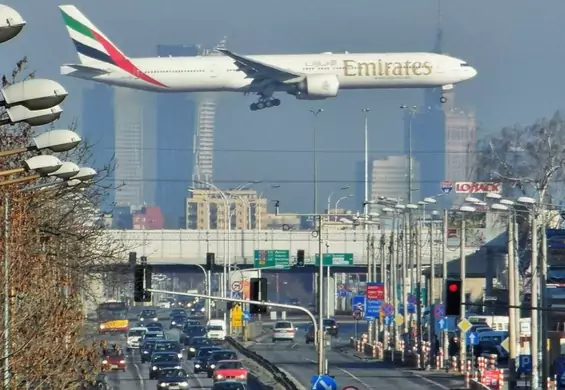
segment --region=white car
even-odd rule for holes
[[[140,348],[141,342],[143,338],[143,337],[147,331],[147,328],[143,327],[133,327],[128,330],[126,343],[128,349],[136,349]]]
[[[280,340],[289,341],[293,341],[296,333],[297,328],[295,328],[291,321],[277,321],[273,327],[272,342],[275,342]]]

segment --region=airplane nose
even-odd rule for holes
[[[469,75],[469,78],[473,78],[478,74],[477,70],[473,67],[469,67],[468,71]]]

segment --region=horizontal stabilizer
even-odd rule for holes
[[[65,75],[76,72],[76,71],[87,72],[92,75],[100,75],[107,74],[110,72],[107,70],[96,67],[79,64],[66,64],[61,67],[61,75]]]

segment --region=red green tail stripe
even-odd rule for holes
[[[97,41],[102,45],[114,64],[123,70],[132,75],[148,83],[165,88],[169,88],[167,86],[143,72],[138,68],[113,45],[98,33],[81,23],[64,12],[62,12],[64,20],[67,26],[79,33]],[[97,49],[91,48],[93,50]]]

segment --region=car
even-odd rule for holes
[[[170,368],[181,369],[182,365],[177,353],[173,352],[154,352],[151,356],[151,362],[150,360],[151,367],[149,373],[149,380],[158,379],[160,375],[160,371],[164,369],[172,369]]]
[[[225,381],[227,380],[232,381],[238,381],[247,382],[248,370],[244,366],[242,362],[238,360],[223,360],[217,362],[215,369],[212,376],[214,382]]]
[[[225,321],[220,319],[210,319],[206,325],[207,331],[206,335],[209,338],[216,341],[223,341],[226,336],[227,327]]]
[[[215,382],[212,387],[211,390],[246,390],[248,389],[247,384],[243,383],[244,382],[232,381],[224,381],[220,382]]]
[[[207,371],[208,363],[208,356],[213,352],[218,351],[223,349],[217,346],[211,346],[209,347],[203,347],[199,349],[194,359],[194,367],[193,372],[196,374],[202,372]]]
[[[161,330],[159,331],[153,331],[149,330],[144,334],[143,339],[153,338],[154,339],[162,339],[166,340],[166,336],[165,332]]]
[[[117,370],[126,371],[126,359],[125,355],[121,349],[114,349],[105,351],[104,356],[102,362],[102,367],[103,371],[110,371]]]
[[[272,342],[275,342],[281,340],[289,341],[293,342],[296,332],[297,328],[295,328],[291,321],[277,321],[273,327]]]
[[[214,351],[209,354],[207,360],[207,370],[206,368],[208,378],[212,378],[217,365],[219,361],[234,360],[238,359],[237,355],[234,351],[223,349]]]
[[[185,322],[187,319],[187,317],[183,315],[176,315],[172,317],[171,316],[171,320],[169,329],[177,328],[181,328],[183,327]]]
[[[325,331],[330,335],[337,338],[338,337],[339,329],[338,325],[336,320],[332,319],[323,319],[323,326]]]
[[[173,352],[177,353],[178,356],[182,361],[184,349],[182,349],[180,344],[176,341],[166,340],[160,340],[154,343],[152,351],[153,353],[162,352]]]
[[[151,359],[151,355],[153,351],[154,344],[158,341],[162,340],[160,339],[145,339],[142,344],[140,348],[140,355],[141,363],[145,363],[150,361]]]
[[[188,319],[185,321],[185,325],[192,326],[199,326],[203,324],[198,320],[194,319],[193,319]]]
[[[169,314],[169,318],[174,318],[172,317],[183,315],[181,316],[188,317],[186,312],[185,309],[179,308],[175,308],[174,310],[173,308]]]
[[[139,321],[143,322],[158,321],[158,317],[157,312],[155,309],[145,309],[141,311],[141,312],[138,316]]]
[[[160,300],[158,304],[158,307],[164,309],[169,309],[171,306],[171,301],[167,299],[162,299],[164,300]]]
[[[162,324],[159,322],[151,322],[143,325],[150,330],[162,330],[164,329]]]
[[[305,343],[307,344],[311,343],[315,343],[315,329],[313,325],[310,325],[306,333],[305,338]]]
[[[185,325],[182,330],[182,332],[179,339],[180,339],[181,344],[188,345],[192,337],[199,337],[206,336],[207,332],[207,328],[201,325],[193,326],[195,325],[189,326]]]
[[[209,346],[213,346],[213,341],[204,336],[197,336],[191,338],[186,346],[187,354],[187,359],[191,359],[195,357],[199,349],[203,347]]]
[[[128,351],[129,350],[134,349],[138,349],[140,346],[144,335],[147,331],[147,328],[143,327],[135,327],[129,329],[127,335],[126,343]]]
[[[187,379],[189,376],[186,371],[182,369],[170,368],[165,368],[160,371],[156,389],[158,390],[167,389],[175,390],[188,389],[189,385]]]

